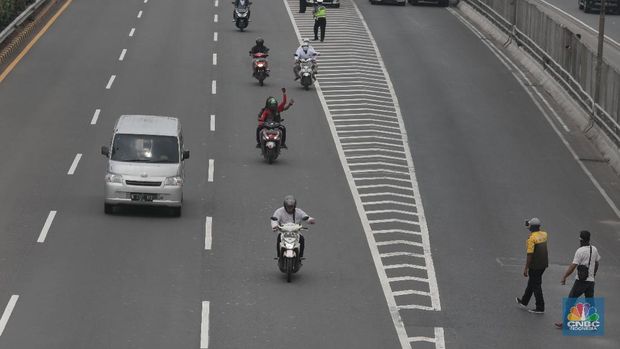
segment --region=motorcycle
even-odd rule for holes
[[[240,31],[244,31],[244,29],[248,27],[249,21],[250,9],[249,5],[251,4],[251,1],[248,5],[241,7],[235,7],[234,10],[234,21],[236,26]],[[235,3],[234,1],[233,4]]]
[[[301,68],[299,73],[300,77],[300,82],[306,91],[310,87],[316,79],[314,68],[315,62],[311,59],[299,59],[300,68]]]
[[[266,121],[263,125],[263,127],[260,133],[261,153],[265,160],[271,165],[278,157],[280,153],[282,142],[282,130],[279,128],[280,124],[276,122],[272,121]]]
[[[257,53],[253,55],[254,62],[253,63],[253,77],[259,81],[260,86],[264,86],[264,81],[269,75],[268,61],[267,60],[268,54],[261,53]]]
[[[283,225],[279,225],[278,229],[281,233],[281,239],[279,249],[278,266],[281,272],[285,273],[287,278],[287,282],[291,282],[292,274],[298,272],[302,266],[300,254],[300,240],[301,230],[307,230],[308,228],[304,227],[300,224],[292,223],[286,223]]]

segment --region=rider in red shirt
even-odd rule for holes
[[[286,143],[286,128],[280,123],[283,121],[280,113],[290,108],[294,104],[294,100],[291,100],[287,105],[287,100],[286,89],[282,88],[283,97],[282,102],[278,104],[276,97],[271,96],[267,99],[266,104],[261,113],[258,120],[258,125],[256,133],[257,148],[260,148],[260,140],[259,135],[265,121],[270,120],[274,121],[280,124],[279,127],[282,132],[282,148],[287,148]]]

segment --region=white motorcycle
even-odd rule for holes
[[[249,23],[250,9],[251,2],[247,2],[249,3],[245,6],[241,7],[235,7],[234,9],[234,13],[233,17],[236,27],[241,31],[245,31],[243,30],[247,27]],[[234,0],[232,3],[235,4]]]
[[[292,223],[286,223],[283,225],[279,225],[278,229],[281,233],[281,239],[279,249],[278,266],[281,272],[285,273],[287,277],[287,282],[291,282],[292,274],[298,272],[302,265],[300,255],[300,242],[301,230],[307,230],[308,228],[304,227],[300,224]]]
[[[316,79],[315,72],[315,63],[313,59],[299,59],[300,69],[299,75],[300,77],[300,83],[307,91]]]

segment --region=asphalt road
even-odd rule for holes
[[[76,0],[0,85],[0,146],[5,149],[0,174],[0,190],[4,194],[0,212],[0,310],[13,295],[20,295],[0,337],[0,348],[199,348],[201,339],[201,303],[210,302],[209,348],[399,348],[399,344],[357,211],[316,92],[302,90],[291,80],[292,53],[298,43],[282,2],[255,5],[248,31],[240,34],[230,21],[231,9],[228,2],[139,0],[120,2]],[[446,330],[446,348],[481,348],[564,347],[573,343],[616,349],[620,340],[617,330],[619,303],[613,297],[620,285],[617,254],[619,222],[527,96],[503,65],[448,11],[438,8],[374,6],[358,2],[378,43],[401,104],[425,207],[443,310],[434,314],[411,311],[402,318],[408,325],[426,317]],[[135,113],[179,116],[192,157],[186,163],[185,205],[182,218],[171,218],[156,210],[127,210],[115,216],[104,215],[102,198],[105,161],[98,148],[108,142],[117,116]],[[577,245],[576,232],[583,227],[591,228],[604,259],[596,292],[607,299],[608,335],[600,340],[565,338],[550,326],[559,316],[559,299],[569,291],[556,282]],[[526,284],[520,273],[526,233],[521,226],[524,217],[540,215],[551,234],[552,265],[544,281],[549,313],[538,317],[517,310],[512,300]],[[268,219],[285,194],[294,193],[302,207],[319,222],[307,232],[306,264],[288,285],[273,261],[275,237],[268,229]],[[268,94],[279,97],[279,87],[287,87],[296,105],[285,113],[290,147],[274,165],[266,165],[254,147],[255,116]],[[261,35],[272,50],[272,75],[261,88],[250,76],[249,46]],[[604,166],[593,168],[604,187],[613,192],[616,179]],[[213,216],[213,249],[204,251],[205,219]],[[43,243],[36,242],[51,209],[58,212]],[[83,155],[73,176],[66,174],[77,152]],[[209,158],[215,163],[213,184],[207,180]],[[96,109],[102,110],[95,125],[90,123]],[[215,115],[215,131],[210,130],[211,114]],[[106,90],[111,74],[117,76]]]

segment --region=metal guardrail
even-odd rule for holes
[[[27,8],[12,22],[0,33],[0,44],[14,32],[16,28],[24,22],[29,16],[33,14],[35,10],[48,0],[37,0]]]
[[[463,0],[488,19],[501,30],[508,35],[531,56],[544,66],[545,70],[549,72],[556,81],[560,83],[563,87],[592,117],[592,121],[596,123],[615,144],[618,147],[620,147],[620,124],[606,111],[598,104],[594,102],[593,98],[587,93],[579,82],[544,50],[525,34],[501,15],[486,4],[479,0]]]

